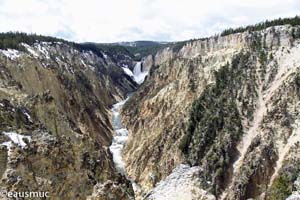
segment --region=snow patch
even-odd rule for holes
[[[39,57],[38,53],[30,46],[28,44],[22,43],[21,45],[25,47],[28,52],[32,55],[37,58],[38,57]]]
[[[108,57],[108,55],[103,52],[102,53],[105,59],[109,58]]]
[[[16,59],[16,58],[20,57],[20,52],[16,50],[12,49],[9,49],[5,50],[0,50],[1,54],[2,53],[7,57],[12,60]]]
[[[10,158],[11,152],[11,147],[14,145],[12,144],[16,144],[22,148],[26,147],[27,144],[25,143],[23,139],[27,138],[29,142],[31,141],[31,137],[30,136],[26,136],[18,134],[15,132],[3,132],[3,134],[7,136],[11,141],[4,142],[0,144],[0,146],[6,146],[6,147],[8,151],[8,159]]]
[[[36,46],[35,47],[39,50],[37,51],[42,52],[40,53],[46,57],[46,59],[50,59],[49,53],[46,48],[42,46],[42,45],[38,43],[34,45]],[[44,42],[41,44],[45,45],[47,45],[49,44]]]
[[[27,117],[28,121],[32,122],[31,116],[25,111],[23,111],[24,115]]]
[[[80,61],[83,65],[84,66],[86,67],[86,64],[85,63],[81,58]]]
[[[26,144],[23,139],[25,138],[28,139],[29,143],[31,141],[31,137],[30,136],[26,136],[18,134],[15,132],[3,132],[3,134],[10,138],[11,141],[19,146],[23,148],[27,145]]]
[[[122,67],[122,68],[127,75],[131,77],[134,77],[133,72],[127,67]]]
[[[34,47],[33,47],[25,43],[20,44],[23,46],[24,46],[29,53],[36,58],[37,58],[42,55],[47,59],[50,59],[50,56],[48,51],[46,47],[47,47],[52,43],[43,42],[40,44],[41,43],[36,43],[35,42]]]

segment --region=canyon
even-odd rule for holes
[[[48,191],[52,199],[124,200],[129,199],[168,200],[261,199],[299,199],[300,190],[300,27],[286,24],[266,27],[261,30],[249,30],[179,43],[165,44],[150,54],[138,59],[128,51],[108,46],[104,48],[90,44],[86,46],[63,41],[38,41],[28,44],[24,42],[20,43],[21,49],[6,48],[0,50],[0,199],[10,199],[2,194],[12,191]]]

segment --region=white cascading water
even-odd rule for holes
[[[113,106],[111,110],[112,112],[112,126],[114,130],[115,134],[111,145],[109,148],[113,156],[113,160],[116,168],[119,173],[126,176],[125,164],[122,157],[122,151],[126,142],[128,138],[128,131],[127,129],[123,127],[121,119],[121,111],[122,107],[130,97],[127,97],[126,99],[115,104]],[[124,72],[126,73],[134,79],[138,84],[142,84],[144,81],[148,73],[148,71],[146,71],[142,72],[142,66],[141,62],[137,62],[132,73],[128,67],[123,67]],[[141,192],[140,188],[135,182],[131,180],[132,184],[135,194],[140,194]]]
[[[128,130],[122,126],[121,116],[120,112],[122,107],[126,102],[129,98],[128,96],[128,98],[113,105],[113,108],[111,109],[112,113],[112,124],[115,134],[111,145],[109,148],[113,156],[113,160],[116,168],[119,173],[126,176],[125,164],[122,157],[122,151],[126,142],[128,138]],[[127,179],[131,181],[133,189],[135,194],[140,194],[141,192],[140,186],[138,185],[127,177]]]
[[[111,108],[112,114],[112,124],[115,134],[114,139],[113,137],[112,145],[109,147],[111,152],[113,155],[113,160],[115,164],[116,168],[121,174],[125,175],[125,166],[124,162],[122,158],[122,151],[125,144],[128,138],[128,130],[122,126],[121,117],[120,111],[122,107],[129,98],[128,96],[128,98],[113,105],[112,110]],[[129,75],[133,76],[134,80],[139,84],[143,83],[148,73],[148,71],[142,71],[142,64],[141,62],[137,62],[134,68],[133,73],[129,73],[132,72],[127,68],[129,67],[123,67],[123,70]]]
[[[148,74],[148,71],[143,71],[142,66],[142,62],[137,62],[132,72],[131,70],[130,70],[127,65],[122,67],[122,68],[126,74],[130,76],[136,83],[141,84],[144,82],[145,78]]]
[[[142,71],[142,62],[137,62],[134,68],[133,72],[134,80],[139,84],[143,83],[145,79],[145,77],[148,75],[148,71]]]
[[[120,111],[122,107],[128,99],[128,98],[118,103],[113,105],[112,112],[112,125],[115,132],[115,135],[113,139],[112,144],[109,148],[113,156],[113,160],[117,169],[119,173],[125,175],[125,166],[124,162],[122,158],[122,151],[125,144],[128,138],[128,130],[122,126]]]

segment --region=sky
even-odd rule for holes
[[[219,33],[226,28],[252,24],[263,21],[267,19],[273,19],[281,17],[293,17],[300,14],[300,0],[0,0],[0,32],[15,31],[19,31],[53,36],[77,42],[114,42],[144,40],[167,41],[179,41],[210,36]]]

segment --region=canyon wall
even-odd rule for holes
[[[133,195],[132,187],[125,177],[118,174],[113,163],[111,154],[108,148],[111,143],[113,133],[110,121],[110,109],[113,104],[126,97],[127,93],[134,91],[137,85],[122,69],[118,64],[123,62],[110,57],[103,52],[96,52],[89,50],[82,50],[71,44],[62,42],[48,42],[36,41],[33,45],[21,44],[24,50],[4,49],[0,51],[0,161],[0,176],[1,180],[0,187],[2,192],[17,191],[39,191],[49,192],[51,199],[130,199]]]
[[[153,197],[156,190],[151,191],[159,181],[164,180],[179,164],[186,164],[199,167],[197,178],[199,183],[198,187],[207,192],[207,197],[214,196],[219,199],[272,198],[281,192],[277,185],[283,184],[292,185],[299,176],[299,146],[300,142],[299,121],[299,104],[300,32],[299,27],[286,25],[271,27],[261,31],[245,32],[188,42],[175,52],[173,48],[167,48],[145,59],[144,65],[150,68],[150,72],[144,83],[125,105],[123,109],[123,120],[129,130],[129,138],[124,154],[128,175],[142,186],[146,195],[150,191]],[[202,192],[198,198],[205,199]]]

